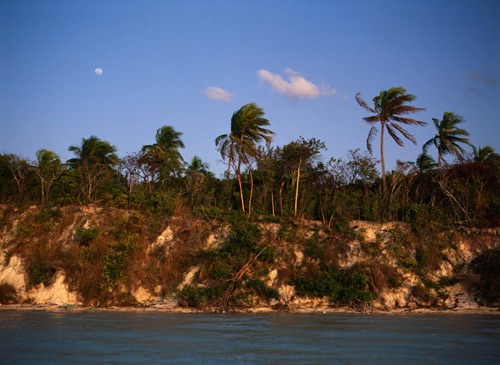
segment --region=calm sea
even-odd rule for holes
[[[283,364],[459,364],[500,364],[500,316],[492,315],[413,314],[407,315],[335,314],[194,314],[107,312],[61,313],[10,311],[0,311],[0,364]]]

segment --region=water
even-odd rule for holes
[[[460,364],[500,364],[500,316],[492,315],[413,314],[409,315],[338,314],[208,314],[105,312],[55,312],[0,311],[0,364],[266,364]]]

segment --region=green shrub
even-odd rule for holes
[[[375,299],[375,295],[372,291],[372,284],[369,274],[363,269],[356,265],[349,269],[345,269],[341,270],[328,264],[318,269],[309,269],[302,273],[291,282],[295,285],[297,295],[303,297],[307,296],[312,297],[329,297],[332,303],[344,305],[347,304],[358,304]]]
[[[52,266],[50,262],[40,259],[36,259],[31,261],[28,267],[28,273],[29,283],[32,287],[41,283],[42,283],[46,286],[51,285],[53,281],[54,276],[57,270]]]
[[[204,207],[202,206],[197,208],[196,207],[195,214],[197,217],[203,218],[211,220],[218,220],[222,219],[223,215],[223,211],[221,209],[214,207]]]
[[[293,224],[287,223],[282,223],[278,232],[278,237],[282,239],[283,241],[290,242],[290,243],[294,242],[297,237],[298,233],[297,228],[292,225]]]
[[[40,222],[52,221],[52,220],[57,222],[58,221],[62,218],[63,214],[60,208],[55,207],[45,206],[40,211],[36,217],[36,220]]]
[[[256,294],[260,297],[268,301],[272,299],[279,299],[279,294],[277,290],[266,285],[264,281],[259,279],[251,279],[246,282],[246,287],[252,290]]]
[[[119,242],[114,242],[110,244],[110,250],[103,266],[101,278],[100,289],[105,291],[115,287],[129,263],[129,257],[135,247],[136,239],[136,235],[131,235]]]
[[[189,285],[183,288],[178,294],[179,305],[194,308],[200,308],[204,306],[208,305],[214,300],[221,297],[224,292],[224,288],[219,286],[211,287],[197,287]]]
[[[15,233],[17,237],[26,238],[32,238],[36,236],[37,235],[36,231],[36,227],[34,224],[27,222],[19,222],[16,227],[16,231]]]
[[[74,240],[79,244],[85,246],[89,246],[95,238],[99,235],[100,231],[98,228],[91,228],[77,227],[75,230]]]
[[[258,246],[257,248],[256,246],[256,251],[260,252],[259,260],[262,262],[273,263],[276,259],[276,249],[273,247],[262,248],[262,246]]]
[[[256,245],[260,241],[262,237],[262,233],[260,227],[256,224],[248,222],[243,222],[233,226],[229,236],[229,243],[245,248],[250,248]]]
[[[218,281],[221,280],[227,280],[231,278],[232,276],[232,267],[229,263],[224,260],[220,260],[213,263],[208,274],[210,280]]]

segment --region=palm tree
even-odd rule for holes
[[[82,141],[81,146],[70,146],[68,150],[74,153],[76,157],[67,161],[71,169],[72,168],[76,168],[84,162],[89,162],[102,165],[113,166],[117,164],[119,160],[116,154],[116,147],[112,146],[109,142],[100,140],[97,136],[92,136],[87,139],[83,138]]]
[[[64,166],[61,162],[57,154],[50,150],[45,149],[41,149],[36,152],[37,162],[35,166],[35,172],[40,179],[41,187],[41,194],[42,204],[48,200],[50,193],[50,189],[54,184],[56,180],[60,177],[64,170]]]
[[[197,156],[194,156],[189,164],[187,164],[186,171],[186,175],[196,174],[205,175],[209,174],[209,167],[208,163],[203,162],[201,158]]]
[[[425,172],[434,169],[437,165],[435,161],[431,156],[424,152],[422,152],[417,158],[415,165],[418,169],[421,172]]]
[[[437,166],[440,170],[442,160],[444,155],[449,154],[455,155],[460,160],[462,160],[465,153],[465,151],[461,144],[470,145],[469,139],[465,138],[470,134],[465,130],[456,126],[464,121],[462,117],[450,112],[445,112],[441,121],[436,118],[432,119],[437,130],[437,134],[423,145],[423,151],[426,153],[430,145],[434,145],[438,151],[438,159]]]
[[[208,163],[203,162],[201,158],[197,156],[194,156],[189,164],[187,162],[186,165],[185,175],[186,181],[186,189],[189,194],[191,198],[191,203],[193,206],[201,199],[203,184],[206,178],[210,179],[214,175],[209,171],[209,167]]]
[[[234,135],[230,134],[223,134],[218,136],[215,140],[216,147],[221,155],[223,161],[227,161],[228,168],[226,174],[226,178],[229,178],[231,167],[234,167],[236,142]]]
[[[119,163],[119,159],[115,153],[117,149],[108,142],[100,140],[97,136],[92,136],[87,139],[83,138],[80,146],[70,146],[68,150],[74,153],[76,157],[71,159],[67,162],[70,169],[77,171],[80,178],[82,193],[88,203],[92,200],[92,196],[96,193],[100,182],[106,173],[112,171],[113,167]]]
[[[401,127],[400,123],[407,125],[418,125],[423,126],[428,123],[403,116],[425,110],[425,108],[419,108],[407,104],[414,101],[416,97],[411,94],[406,94],[406,90],[402,87],[393,87],[388,90],[382,90],[379,95],[373,98],[374,108],[370,107],[366,102],[362,100],[359,93],[355,96],[356,100],[361,107],[374,114],[373,115],[362,119],[372,126],[367,137],[367,149],[372,154],[372,143],[378,131],[376,124],[380,122],[381,130],[380,148],[382,171],[382,193],[385,194],[386,186],[386,175],[384,151],[384,141],[385,129],[399,146],[404,146],[403,140],[398,136],[398,132],[407,139],[416,144],[416,140],[414,136]]]
[[[480,163],[484,163],[490,160],[497,155],[494,150],[492,146],[488,146],[480,147],[472,146],[473,150],[473,157],[474,161]]]
[[[180,154],[179,149],[185,147],[184,144],[180,138],[182,136],[182,132],[178,132],[171,126],[165,125],[157,130],[155,138],[156,143],[149,145],[144,145],[141,151],[145,154],[145,158],[149,161],[151,172],[153,176],[160,175],[159,177],[162,181],[173,173],[179,173],[181,169],[183,161],[182,155]]]
[[[250,103],[241,107],[238,111],[234,112],[231,121],[231,130],[229,134],[224,134],[217,137],[215,141],[217,147],[221,154],[223,160],[228,159],[228,173],[232,165],[235,171],[239,186],[242,209],[245,213],[245,206],[243,194],[241,174],[241,168],[242,164],[249,164],[254,159],[259,157],[259,151],[258,144],[262,141],[270,142],[274,133],[270,129],[264,128],[270,124],[268,119],[264,118],[264,110],[254,103]]]

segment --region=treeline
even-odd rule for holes
[[[325,225],[341,229],[351,220],[400,220],[423,226],[431,224],[490,226],[500,224],[500,158],[491,147],[476,148],[469,141],[467,131],[458,127],[463,118],[449,112],[444,113],[442,120],[433,119],[436,130],[435,137],[423,144],[423,151],[414,162],[399,162],[392,172],[385,172],[384,134],[403,147],[403,138],[417,142],[401,125],[426,125],[423,121],[407,118],[408,114],[424,110],[409,105],[415,98],[400,87],[383,91],[373,99],[373,108],[356,95],[358,103],[373,114],[363,119],[372,126],[368,135],[367,146],[370,153],[374,138],[380,128],[380,161],[360,149],[349,150],[345,156],[325,160],[322,154],[326,147],[322,140],[300,138],[283,146],[272,146],[273,132],[263,110],[254,103],[245,105],[233,114],[228,133],[215,138],[215,145],[227,167],[224,178],[217,178],[199,156],[185,162],[182,156],[182,133],[167,125],[158,129],[153,144],[143,146],[142,150],[119,157],[114,145],[95,136],[82,139],[80,144],[68,147],[75,156],[63,163],[55,152],[44,149],[37,151],[35,162],[14,154],[0,154],[0,201],[5,204],[31,205],[36,204],[62,205],[79,204],[97,204],[127,209],[147,210],[151,213],[169,215],[189,213],[215,220],[238,211],[254,219],[276,221],[291,217],[321,220]],[[430,147],[435,147],[438,155],[437,163],[427,152]],[[447,163],[443,158],[449,154],[454,162]],[[376,167],[379,162],[383,165],[381,175]],[[472,152],[468,154],[464,147],[472,147]]]

